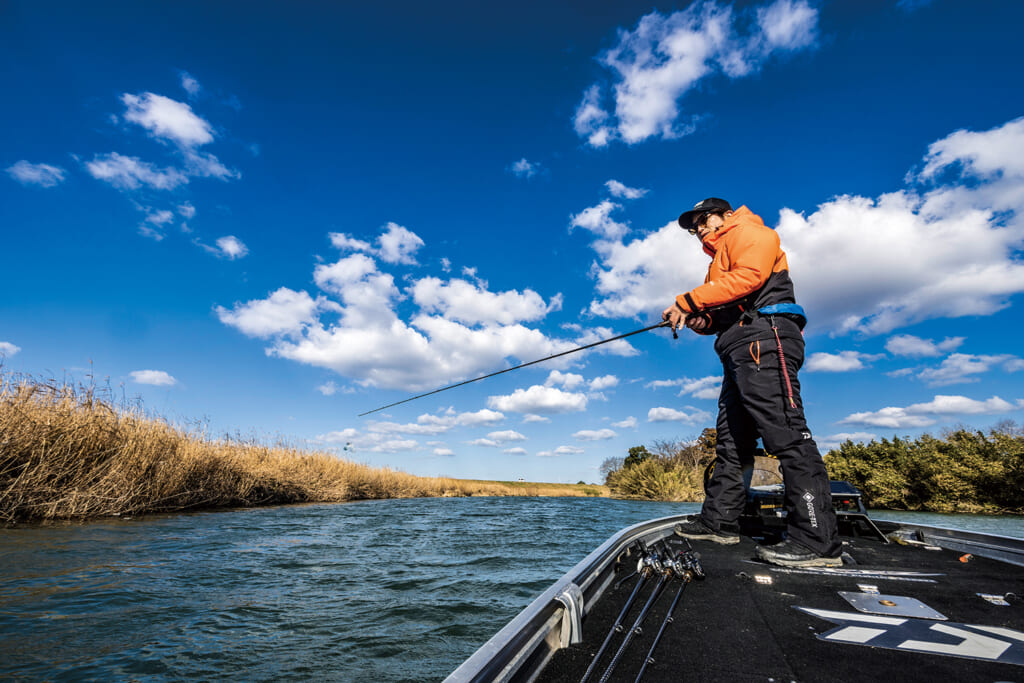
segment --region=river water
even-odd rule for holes
[[[618,529],[642,520],[697,510],[697,505],[576,498],[440,498],[299,506],[102,521],[82,524],[0,530],[0,678],[35,680],[249,680],[440,681],[540,593]],[[1024,537],[1024,517],[914,516],[916,522]],[[897,513],[876,513],[894,519]]]

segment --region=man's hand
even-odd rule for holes
[[[711,320],[709,316],[702,314],[689,314],[685,320],[685,325],[690,329],[697,333],[704,334],[711,324]]]
[[[675,303],[663,311],[662,319],[669,322],[672,330],[675,331],[683,324],[685,312]]]

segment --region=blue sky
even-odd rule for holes
[[[0,113],[0,217],[5,259],[0,274],[0,350],[6,371],[97,382],[182,425],[205,425],[209,433],[276,438],[417,474],[493,479],[598,482],[601,461],[657,440],[691,439],[714,423],[719,367],[709,339],[659,330],[358,418],[357,414],[410,396],[651,324],[678,294],[702,282],[708,258],[673,221],[681,211],[712,194],[749,207],[779,232],[800,300],[811,316],[802,382],[807,416],[820,444],[940,432],[959,425],[983,429],[1024,414],[1021,294],[1024,289],[1024,97],[1018,36],[1024,6],[1003,2],[765,2],[517,4],[504,10],[482,3],[389,3],[386,8],[329,3],[47,3],[9,2],[0,6],[0,69],[8,94]]]

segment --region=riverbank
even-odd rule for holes
[[[288,446],[214,438],[200,429],[187,429],[146,413],[140,406],[118,405],[107,393],[94,387],[0,375],[0,525],[205,509],[392,498],[459,496],[608,496],[603,486],[497,482],[421,477],[386,468],[374,468],[327,453]]]

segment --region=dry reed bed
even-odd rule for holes
[[[304,502],[338,502],[363,499],[487,495],[524,495],[524,490],[496,483],[420,477],[384,468],[374,468],[325,453],[225,439],[214,440],[200,431],[179,428],[160,418],[149,416],[139,407],[118,406],[108,394],[89,387],[0,374],[0,525],[60,519],[84,519],[103,516]],[[555,495],[585,495],[568,486]]]

